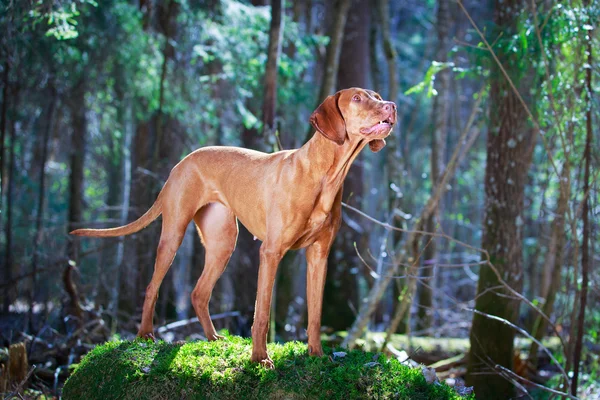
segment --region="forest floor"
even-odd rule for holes
[[[70,329],[70,334],[60,334],[54,329],[47,326],[35,335],[20,334],[14,333],[10,338],[0,334],[4,343],[24,343],[27,347],[27,355],[25,371],[29,370],[30,374],[29,387],[33,393],[44,393],[50,398],[59,394],[65,381],[72,371],[73,365],[77,363],[96,346],[106,342],[113,343],[115,337],[110,338],[101,318],[89,320],[84,327],[79,329]],[[469,342],[467,338],[430,337],[417,337],[398,334],[392,335],[390,342],[385,348],[381,349],[386,334],[379,332],[370,332],[358,344],[362,350],[387,357],[403,364],[420,370],[421,366],[427,366],[434,369],[440,381],[452,386],[463,387],[466,369],[466,361],[465,356],[468,352]],[[531,341],[525,338],[517,338],[516,343],[515,363],[520,369],[519,373],[539,383],[546,384],[558,375],[549,358],[541,353],[537,370],[528,370],[525,364],[519,361],[528,350]],[[186,324],[184,328],[174,329],[171,337],[174,342],[184,340],[188,343],[204,343],[197,341],[198,335],[197,323]],[[330,335],[323,335],[323,342],[333,348],[340,344],[346,332],[337,332]],[[560,341],[554,337],[543,340],[543,344],[554,354],[559,353]],[[0,364],[7,364],[9,350],[0,348]],[[7,327],[12,323],[5,318],[0,318],[0,330],[4,333],[9,331]],[[249,339],[240,339],[236,337],[235,341],[240,340],[239,346],[249,346]],[[121,338],[134,338],[134,333],[124,333]],[[249,358],[249,348],[247,352],[238,356]],[[306,346],[297,342],[289,342],[297,346]],[[300,348],[296,346],[294,351],[298,352]],[[196,333],[190,336],[191,331]]]

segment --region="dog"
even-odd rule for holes
[[[323,356],[320,338],[322,303],[328,256],[332,243],[341,223],[341,207],[343,182],[353,161],[367,144],[374,153],[382,149],[397,120],[396,105],[370,90],[350,87],[326,98],[310,116],[310,122],[316,131],[310,140],[299,149],[281,151],[269,154],[242,148],[218,146],[205,147],[192,152],[174,167],[152,207],[137,220],[125,226],[107,229],[79,229],[70,233],[79,236],[112,237],[131,234],[144,228],[162,214],[162,227],[153,275],[146,291],[138,337],[153,338],[153,316],[159,288],[183,239],[188,224],[193,220],[206,251],[204,269],[191,295],[192,304],[208,340],[220,340],[211,320],[208,306],[214,286],[225,269],[236,244],[238,233],[238,220],[257,238],[261,240],[258,285],[252,334],[253,346],[251,360],[269,368],[274,368],[266,347],[272,291],[279,262],[288,250],[306,248],[307,267],[308,353],[314,356]]]

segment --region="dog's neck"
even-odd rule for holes
[[[366,139],[354,137],[349,135],[343,145],[340,145],[328,139],[317,131],[308,142],[296,151],[297,160],[302,160],[306,163],[307,169],[314,180],[322,185],[322,193],[324,204],[324,208],[330,209],[337,193],[341,187],[353,161],[368,142]]]

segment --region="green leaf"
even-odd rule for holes
[[[429,97],[437,95],[437,92],[434,88],[434,83],[436,74],[445,69],[454,67],[454,63],[450,62],[442,62],[432,61],[431,65],[426,72],[425,76],[423,81],[412,87],[407,90],[404,94],[409,95],[415,93],[420,93],[427,88],[427,96]]]

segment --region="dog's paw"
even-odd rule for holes
[[[321,345],[317,346],[308,345],[308,354],[311,356],[320,357],[324,355]]]
[[[272,360],[268,357],[267,358],[260,361],[260,363],[264,368],[269,369],[274,369],[274,364]]]
[[[255,355],[253,354],[250,361],[255,362],[261,364],[264,368],[269,369],[274,369],[274,364],[272,360],[267,354],[261,355]]]
[[[156,339],[153,333],[154,332],[150,332],[144,333],[140,332],[137,334],[137,338],[148,340],[152,340],[152,341],[156,342]]]

